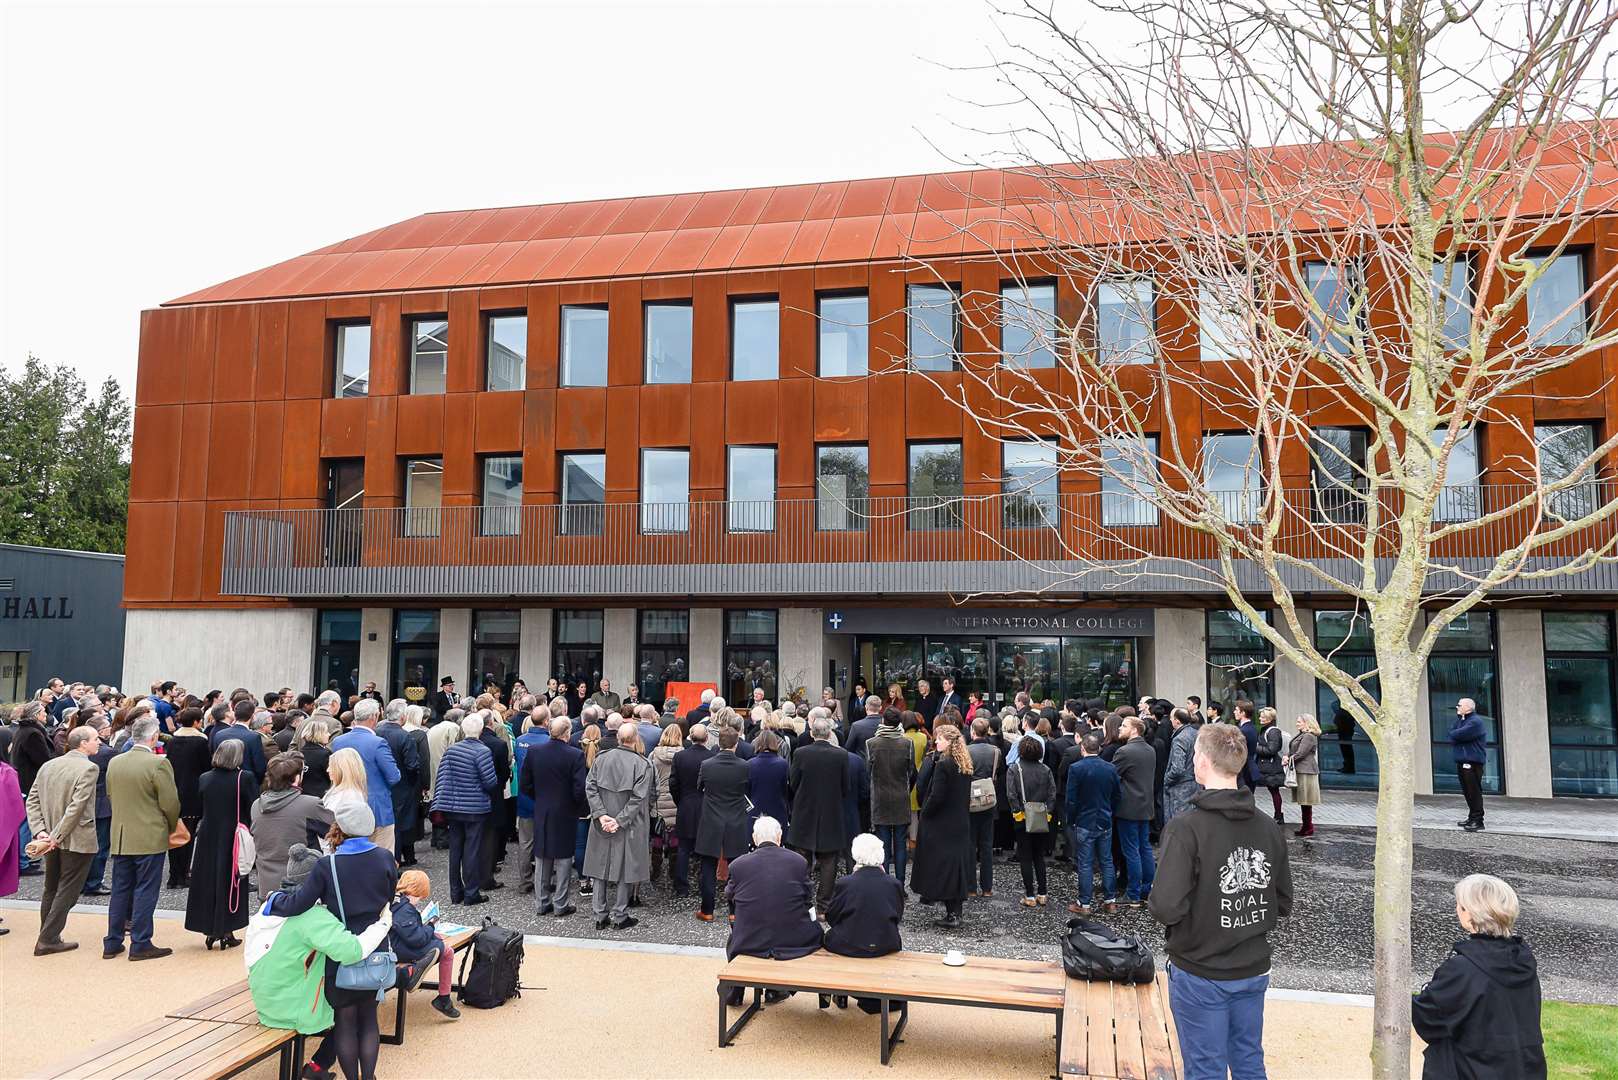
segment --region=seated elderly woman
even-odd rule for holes
[[[1470,937],[1455,944],[1453,953],[1440,965],[1427,985],[1412,1001],[1413,1028],[1425,1043],[1423,1078],[1515,1077],[1530,1080],[1548,1075],[1540,1021],[1541,993],[1535,958],[1526,942],[1512,932],[1520,910],[1517,895],[1505,881],[1489,875],[1474,874],[1461,879],[1455,886],[1457,920]]]
[[[762,816],[753,824],[752,837],[756,849],[731,861],[725,895],[733,913],[733,923],[726,949],[727,959],[747,955],[784,960],[810,955],[821,947],[821,928],[810,912],[814,894],[804,857],[781,846],[781,824],[771,816]],[[739,986],[732,991],[731,1004],[741,1005],[742,991]],[[791,995],[771,991],[766,999],[775,1001]]]
[[[884,845],[874,834],[863,833],[852,839],[851,850],[855,870],[838,881],[825,913],[829,925],[823,945],[828,952],[851,957],[880,957],[903,949],[900,929],[905,903],[905,890],[898,880],[883,869]],[[873,1014],[880,1011],[879,1000],[861,998],[856,1001],[861,1010]],[[834,997],[839,1008],[846,1008],[846,996],[838,995]],[[821,1007],[826,1007],[828,1001],[822,996]]]

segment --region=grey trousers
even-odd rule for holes
[[[572,885],[573,865],[571,858],[537,860],[537,874],[531,861],[528,865],[530,873],[535,875],[536,913],[545,913],[547,909],[559,910],[569,905]]]
[[[634,887],[629,883],[616,883],[610,916],[614,922],[619,922],[628,916],[628,906]],[[592,908],[596,919],[608,916],[607,896],[609,883],[604,879],[595,879],[592,897]]]
[[[516,821],[518,837],[518,864],[520,868],[520,887],[526,888],[532,885],[534,880],[533,837],[534,821],[532,817],[525,818],[519,817]]]
[[[58,848],[47,853],[44,858],[44,880],[40,911],[41,923],[38,940],[39,944],[55,944],[61,940],[60,936],[72,907],[77,902],[96,854],[75,852]]]

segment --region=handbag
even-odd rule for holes
[[[183,819],[177,819],[175,827],[169,835],[167,843],[170,849],[180,848],[191,842],[192,836],[190,830]]]
[[[1071,919],[1067,921],[1068,931],[1061,939],[1062,962],[1067,975],[1076,979],[1142,984],[1152,983],[1155,976],[1155,961],[1151,951],[1138,935],[1122,935],[1105,924],[1085,919]]]
[[[995,809],[997,805],[997,799],[992,773],[999,763],[999,748],[994,747],[995,759],[990,777],[976,778],[971,781],[969,804],[969,812],[982,812]]]
[[[357,962],[338,965],[334,985],[339,989],[357,991],[374,991],[378,1001],[382,1000],[385,991],[394,985],[397,975],[397,957],[390,949],[380,947]],[[331,857],[333,883],[339,909],[339,917],[346,927],[347,923],[337,869],[338,859],[335,852]]]
[[[1044,834],[1050,832],[1050,814],[1048,804],[1043,802],[1031,802],[1026,799],[1026,792],[1023,775],[1023,767],[1020,760],[1017,765],[1018,786],[1024,800],[1024,828],[1030,834]]]

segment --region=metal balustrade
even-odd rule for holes
[[[1058,596],[1218,591],[1219,543],[1187,521],[1199,519],[1192,497],[1177,515],[1112,491],[1040,495],[1023,492],[959,498],[783,499],[773,501],[245,510],[225,513],[222,593],[282,597],[696,596],[938,593],[1036,593]],[[1239,539],[1273,527],[1282,572],[1300,593],[1334,592],[1320,572],[1358,581],[1365,554],[1385,574],[1400,543],[1400,494],[1333,488],[1207,494],[1225,518],[1256,518],[1231,527]],[[1618,500],[1618,485],[1589,482],[1535,501],[1531,485],[1474,485],[1447,489],[1433,513],[1435,528],[1453,533],[1435,540],[1428,590],[1454,589],[1488,571],[1498,555],[1532,537],[1551,538],[1567,517],[1587,515]],[[1525,560],[1524,569],[1551,575],[1507,584],[1503,592],[1618,591],[1618,569],[1604,557],[1582,575],[1554,573],[1571,559],[1613,543],[1618,523],[1604,520],[1557,538]],[[1237,552],[1235,569],[1243,588],[1268,589],[1257,567]]]

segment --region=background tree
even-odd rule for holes
[[[0,368],[0,542],[79,550],[121,553],[124,549],[129,482],[130,407],[115,379],[106,380],[92,399],[79,375],[67,367],[50,366],[31,354],[18,374]]]
[[[999,278],[1061,277],[1082,300],[1062,323],[1005,309],[1000,296],[962,296],[964,312],[993,312],[1026,352],[1049,350],[1049,367],[1000,357],[964,357],[960,376],[928,376],[994,440],[1042,439],[1056,447],[1061,468],[1102,478],[1036,549],[1052,589],[1129,590],[1153,579],[1222,596],[1281,656],[1331,688],[1380,755],[1374,894],[1375,1076],[1409,1076],[1411,830],[1421,677],[1443,631],[1480,603],[1508,592],[1551,591],[1614,555],[1614,491],[1597,476],[1618,440],[1574,442],[1536,438],[1534,396],[1564,395],[1563,413],[1604,415],[1605,376],[1593,354],[1618,342],[1608,296],[1617,265],[1597,217],[1610,213],[1615,161],[1604,74],[1615,16],[1612,0],[1484,0],[1466,5],[1428,0],[1134,0],[1069,9],[1031,3],[1001,11],[1007,40],[993,66],[1009,119],[996,128],[1012,165],[998,213],[956,215],[984,250],[1018,250]],[[1351,604],[1374,634],[1375,670],[1360,673],[1316,645],[1297,600],[1313,593]],[[1491,481],[1461,466],[1462,445],[1487,427]],[[983,532],[1017,558],[1031,549],[990,527]],[[1207,431],[1251,433],[1248,439],[1205,441]]]

